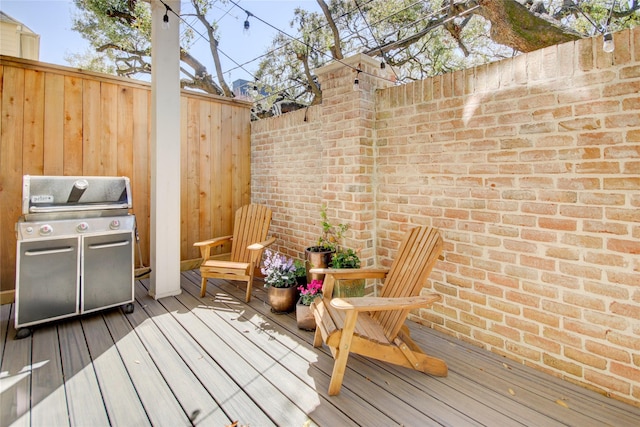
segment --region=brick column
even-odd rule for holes
[[[333,224],[350,223],[351,229],[345,241],[347,247],[359,249],[363,267],[374,265],[375,258],[375,149],[374,145],[375,119],[375,91],[393,85],[391,69],[380,69],[380,62],[366,55],[360,54],[315,70],[323,91],[321,140],[323,145],[322,163],[324,176],[322,193],[329,219]],[[354,90],[354,81],[357,77],[360,86]]]

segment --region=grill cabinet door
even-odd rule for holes
[[[79,237],[68,238],[18,241],[17,252],[16,303],[16,328],[78,314],[78,275],[80,259],[79,250]]]
[[[87,312],[133,302],[133,258],[134,254],[133,245],[133,231],[106,234],[83,237],[83,255],[84,259],[82,265],[82,312]]]

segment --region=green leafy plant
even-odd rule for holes
[[[294,261],[295,273],[296,283],[299,285],[306,286],[307,282],[307,274],[306,265],[305,261],[297,259]]]
[[[337,252],[345,233],[349,228],[349,224],[343,224],[333,225],[328,219],[326,210],[326,206],[323,205],[321,209],[321,219],[322,233],[317,240],[316,245],[309,248],[310,251],[315,252],[324,252],[328,251],[333,252]]]
[[[331,268],[360,268],[361,263],[356,251],[350,248],[345,250],[344,249],[340,250],[333,254],[331,262]]]

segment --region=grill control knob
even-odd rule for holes
[[[44,236],[51,235],[53,231],[53,227],[48,224],[43,224],[39,229],[39,233]]]
[[[115,219],[111,221],[110,225],[110,229],[115,230],[119,229],[121,224],[120,225],[120,221],[116,219]]]
[[[86,222],[80,222],[76,228],[78,232],[84,232],[88,230],[89,228],[89,224]]]

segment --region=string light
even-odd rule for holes
[[[166,7],[168,11],[170,11],[183,23],[187,26],[202,39],[210,43],[212,42],[190,23],[188,22],[182,17],[174,12],[163,0],[158,0]],[[235,64],[239,68],[241,69],[254,78],[256,77],[252,73],[247,70],[240,64],[232,58],[219,48],[218,47],[218,52]]]
[[[163,21],[161,25],[161,28],[164,30],[168,30],[170,27],[168,12],[169,12],[170,8],[167,4],[164,4],[166,9],[163,17]]]
[[[603,40],[603,51],[607,53],[613,52],[615,48],[613,37],[610,30],[610,24],[613,12],[615,6],[616,0],[613,0],[607,21],[603,30],[604,31]]]
[[[251,13],[251,12],[245,10],[247,17],[245,21],[244,20],[243,31],[245,35],[249,35],[250,33],[250,26],[249,17],[253,16]]]
[[[604,34],[603,39],[603,51],[607,53],[610,53],[614,51],[615,47],[613,39],[612,33],[608,31]]]
[[[373,39],[373,40],[379,48],[380,44],[376,37],[363,12],[357,0],[354,0],[356,6]],[[380,65],[380,69],[385,69],[386,65],[384,59],[384,53],[381,47],[380,49],[380,53],[382,60]],[[398,76],[393,69],[392,69],[397,79]],[[356,84],[354,84],[354,90],[356,90]],[[359,74],[359,69],[358,72]],[[357,77],[356,80],[357,82]]]
[[[250,27],[249,17],[253,17],[291,39],[290,43],[296,41],[300,42],[321,55],[337,62],[347,67],[356,70],[358,75],[361,72],[369,75],[370,73],[357,69],[351,65],[340,60],[336,60],[327,53],[320,51],[309,45],[302,40],[292,36],[279,28],[274,26],[241,7],[236,1],[230,0],[233,5],[243,11],[247,14],[247,18],[244,23],[243,28],[248,30]],[[166,8],[177,16],[177,18],[189,27],[205,41],[209,41],[208,38],[172,10],[163,0],[159,0]],[[251,63],[255,60],[248,61],[241,65],[224,52],[218,48],[219,52],[233,62],[237,66],[227,71],[230,71],[239,68],[255,78],[252,73],[245,69],[244,65]],[[376,0],[362,0],[356,3],[356,7],[338,17],[338,19],[348,16],[354,11],[360,9],[361,4],[368,4]],[[373,76],[392,82],[399,83],[398,79],[393,80],[371,74]],[[383,53],[380,68],[383,69],[386,67],[385,59]],[[354,82],[356,87],[359,88],[359,79],[357,75]],[[323,24],[312,31],[317,31],[329,24]],[[404,9],[406,9],[421,2],[417,1]],[[290,89],[304,86],[305,85],[297,84]],[[168,20],[168,14],[165,13],[166,18],[163,17],[163,22]],[[284,45],[272,50],[273,53],[284,46]],[[394,15],[388,17],[375,22],[378,23]],[[381,45],[377,48],[382,53]],[[264,54],[257,58],[266,56],[268,54]],[[378,43],[374,35],[374,41]],[[369,23],[365,21],[368,27]]]

